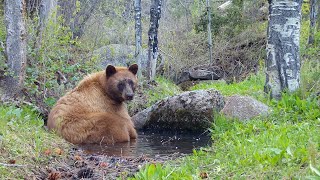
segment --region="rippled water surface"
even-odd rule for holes
[[[86,153],[93,154],[102,154],[110,156],[127,156],[134,157],[142,155],[152,156],[159,155],[170,155],[174,153],[180,153],[187,154],[192,153],[192,149],[197,149],[201,147],[205,147],[211,144],[210,136],[206,134],[197,135],[193,134],[184,135],[171,133],[162,133],[142,132],[138,132],[138,138],[135,142],[121,143],[117,143],[114,145],[82,145],[80,148],[84,150]]]

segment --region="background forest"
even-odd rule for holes
[[[161,13],[158,31],[158,51],[156,78],[153,82],[147,81],[148,57],[148,33],[150,25],[150,9],[152,1],[141,1],[142,43],[141,67],[142,71],[138,92],[142,97],[129,104],[129,110],[132,114],[151,105],[159,99],[180,93],[184,90],[193,90],[215,88],[226,96],[236,94],[252,96],[273,108],[272,114],[268,117],[245,123],[219,116],[211,130],[214,148],[195,151],[193,155],[162,165],[147,165],[131,178],[137,179],[180,179],[200,179],[204,174],[212,178],[285,178],[305,178],[316,179],[320,177],[320,138],[319,134],[320,120],[319,100],[320,88],[320,17],[310,24],[310,16],[312,1],[303,1],[300,38],[301,82],[300,88],[294,93],[284,93],[280,101],[270,100],[263,92],[265,80],[265,66],[269,5],[267,0],[256,0],[210,1],[212,44],[212,60],[210,60],[208,41],[208,9],[206,0],[162,0]],[[42,129],[43,122],[51,108],[59,98],[72,88],[87,74],[104,69],[107,64],[124,65],[135,63],[138,57],[135,51],[135,13],[134,2],[130,0],[115,0],[111,1],[93,0],[26,0],[25,8],[27,65],[23,87],[18,97],[6,99],[3,95],[6,90],[4,81],[8,73],[6,46],[7,31],[5,21],[4,0],[0,0],[0,94],[2,98],[0,107],[0,178],[16,178],[29,177],[29,169],[40,169],[54,158],[61,159],[65,156],[44,156],[44,152],[53,147],[67,151],[70,145]],[[212,67],[221,73],[222,81],[217,83],[193,81],[178,86],[184,73],[189,68]],[[34,164],[36,165],[13,169],[1,164],[13,160],[18,164]],[[315,1],[314,7],[319,11],[319,2]]]
[[[27,62],[26,77],[23,92],[27,102],[30,102],[38,107],[42,113],[47,114],[49,106],[53,105],[56,99],[77,83],[85,74],[104,68],[107,63],[119,65],[125,65],[135,62],[135,23],[133,2],[124,0],[110,2],[97,0],[49,1],[45,5],[42,1],[32,0],[27,2]],[[227,81],[242,80],[251,72],[257,72],[265,54],[267,6],[265,1],[251,2],[247,1],[236,4],[228,8],[219,10],[217,7],[223,2],[211,2],[212,10],[213,58],[214,66],[220,70]],[[158,74],[176,82],[179,82],[179,74],[184,70],[197,65],[205,65],[210,63],[207,39],[207,14],[205,1],[178,1],[163,1],[158,39],[159,43]],[[142,1],[141,7],[142,35],[142,69],[146,67],[147,63],[148,33],[150,21],[150,1]],[[5,54],[5,27],[2,15],[1,42],[2,46],[0,59],[2,75],[6,71]],[[3,14],[3,2],[0,8]],[[47,9],[40,8],[47,5]]]

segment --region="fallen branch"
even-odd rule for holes
[[[62,82],[64,84],[66,84],[68,81],[66,77],[59,71],[56,72],[58,76],[58,80],[59,86],[61,83]],[[62,78],[62,81],[61,80]]]
[[[1,166],[10,167],[26,167],[27,165],[11,164],[1,163],[0,164]]]

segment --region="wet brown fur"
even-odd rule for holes
[[[111,144],[117,142],[126,142],[137,138],[137,134],[126,107],[124,93],[117,93],[117,83],[124,79],[131,79],[136,87],[137,79],[134,72],[133,74],[127,67],[115,67],[116,73],[107,78],[106,71],[97,72],[87,76],[70,92],[68,92],[65,96],[61,97],[51,111],[48,118],[48,127],[50,130],[54,130],[68,141],[75,144],[86,143],[104,143]]]

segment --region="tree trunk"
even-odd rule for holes
[[[212,52],[213,54],[212,49],[212,39],[211,24],[211,13],[210,9],[211,9],[209,1],[211,0],[206,0],[207,11],[208,17],[208,38],[209,54],[209,61],[211,65],[213,63],[212,58]]]
[[[316,12],[316,8],[317,0],[310,0],[310,26],[309,33],[308,44],[313,44],[314,42],[316,20],[317,13]]]
[[[41,27],[44,27],[44,25],[48,19],[52,16],[53,13],[57,11],[57,0],[42,0],[40,4],[39,12],[40,24]]]
[[[5,0],[5,19],[7,35],[6,40],[7,69],[7,74],[4,80],[5,82],[5,98],[12,98],[18,96],[21,89],[23,85],[25,77],[25,73],[27,61],[27,47],[26,20],[26,4],[25,0]]]
[[[319,16],[320,12],[320,0],[317,0],[316,3],[316,21],[317,27],[316,25],[317,31],[320,31],[320,14]]]
[[[155,76],[156,68],[156,63],[158,55],[158,32],[159,22],[161,15],[161,4],[162,0],[152,0],[152,2],[150,10],[150,27],[148,33],[149,40],[148,43],[148,79],[150,80],[154,80]]]
[[[300,84],[300,55],[299,48],[300,30],[301,12],[301,8],[302,0],[287,1],[283,1],[269,0],[269,16],[268,33],[267,48],[266,71],[266,77],[265,92],[270,94],[271,98],[280,99],[282,91],[287,90],[290,92],[294,91],[299,88]]]
[[[42,0],[40,4],[39,11],[39,24],[37,32],[38,36],[36,41],[35,44],[35,49],[38,50],[41,48],[41,43],[44,29],[49,19],[53,20],[55,23],[55,18],[54,13],[56,13],[57,9],[57,0]]]
[[[102,1],[100,0],[88,0],[90,1],[86,1],[86,3],[81,3],[81,7],[79,11],[75,14],[73,18],[74,18],[73,23],[70,24],[70,28],[72,32],[72,38],[78,38],[82,36],[84,32],[84,27],[86,22],[88,21],[92,14],[99,6]],[[75,2],[76,4],[76,1]],[[75,13],[75,10],[74,11]]]
[[[142,31],[141,14],[141,0],[136,0],[134,1],[135,19],[135,55],[136,61],[139,67],[138,73],[138,77],[141,77],[141,67],[142,49]]]
[[[76,11],[76,0],[58,0],[58,5],[59,7],[57,15],[63,17],[63,26],[68,27],[73,27],[75,13]]]

